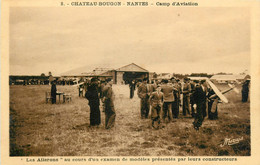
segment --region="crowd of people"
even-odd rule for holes
[[[186,77],[182,81],[174,77],[170,79],[153,80],[150,84],[146,78],[138,81],[134,80],[129,82],[130,96],[131,100],[134,96],[135,91],[137,88],[137,94],[140,99],[140,115],[141,119],[146,119],[151,118],[151,125],[154,129],[158,129],[164,126],[162,123],[176,122],[179,117],[180,111],[182,109],[182,116],[187,116],[194,119],[193,124],[194,129],[199,130],[206,116],[208,119],[213,120],[218,118],[218,104],[220,100],[211,87],[207,84],[206,80],[191,80]],[[85,91],[85,97],[87,98],[90,109],[90,127],[97,127],[101,124],[100,113],[100,99],[105,115],[105,128],[108,129],[114,127],[115,123],[116,114],[114,106],[114,99],[115,97],[112,88],[113,80],[109,78],[104,81],[100,81],[96,78],[92,78],[87,84],[83,84],[79,86],[79,96],[83,96],[83,91]],[[242,87],[242,101],[246,103],[249,89],[249,81],[245,81]],[[56,89],[55,81],[51,90],[53,95],[55,95]],[[54,104],[57,99],[53,99]]]
[[[136,88],[139,99],[140,98],[141,103],[140,110],[141,119],[148,119],[150,114],[152,128],[158,129],[162,127],[161,123],[165,123],[174,122],[179,118],[180,111],[180,107],[182,107],[182,112],[183,116],[187,116],[187,114],[194,118],[193,124],[195,129],[198,130],[207,114],[206,107],[210,107],[211,109],[213,101],[219,101],[217,97],[210,99],[210,95],[214,95],[214,92],[211,91],[207,85],[205,80],[197,81],[198,80],[191,81],[186,77],[182,83],[179,79],[173,78],[169,80],[165,79],[161,81],[155,80],[150,84],[146,78],[142,80],[137,82],[134,80],[129,82],[130,94],[130,99],[134,98],[134,92]],[[100,81],[96,78],[92,78],[90,83],[87,86],[85,97],[88,99],[90,108],[90,126],[99,126],[101,122],[100,121],[100,99],[105,113],[105,128],[108,129],[114,127],[116,114],[114,106],[114,94],[112,88],[112,80],[108,79],[105,81]],[[209,119],[217,119],[217,111],[213,112],[208,108]],[[208,100],[208,102],[211,106],[206,106]],[[181,94],[183,100],[181,102]],[[214,117],[210,117],[211,116],[216,116]]]
[[[185,116],[189,115],[189,116],[194,118],[193,126],[197,130],[200,128],[204,119],[208,115],[210,119],[217,119],[217,107],[215,107],[215,112],[211,112],[212,102],[218,101],[218,97],[209,98],[216,93],[208,86],[205,80],[200,81],[196,80],[191,81],[189,78],[184,78],[182,83],[178,78],[171,78],[170,80],[164,79],[160,81],[156,80],[149,84],[147,79],[144,79],[136,84],[138,89],[137,94],[141,101],[141,106],[140,113],[142,119],[148,118],[149,114],[150,106],[151,108],[151,113],[152,127],[156,129],[161,128],[161,122],[165,123],[174,122],[179,118],[180,109],[182,109],[182,115]],[[130,92],[130,99],[132,95],[132,92]],[[207,106],[207,103],[211,105],[211,106]],[[208,113],[207,113],[206,109],[208,108]]]

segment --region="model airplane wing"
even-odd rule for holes
[[[228,84],[230,88],[231,88],[237,93],[239,93],[238,89],[233,85],[232,84]]]
[[[79,86],[85,83],[83,82],[79,83],[78,83],[72,86],[80,87]]]
[[[223,92],[220,92],[218,88],[208,79],[206,79],[207,82],[216,94],[224,103],[228,103],[228,99],[221,93]]]

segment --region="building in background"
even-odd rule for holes
[[[130,64],[125,66],[124,66],[113,71],[112,70],[114,76],[113,79],[115,84],[130,84],[128,83],[134,80],[142,79],[147,78],[149,79],[149,71],[133,63]]]
[[[81,79],[85,78],[89,79],[93,77],[95,77],[101,80],[105,80],[107,78],[112,78],[115,85],[116,84],[127,84],[131,81],[145,78],[149,78],[149,71],[133,63],[126,65],[117,69],[109,68],[96,68],[91,72],[87,72],[83,70],[77,70],[69,71],[65,73],[61,74],[61,78],[64,79],[69,79],[76,78]]]

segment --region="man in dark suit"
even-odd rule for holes
[[[139,84],[138,91],[138,96],[141,100],[141,116],[142,120],[144,118],[148,118],[149,112],[149,92],[147,82],[147,80],[148,79],[144,78],[142,83]]]
[[[51,90],[52,104],[56,104],[56,92],[57,94],[56,82],[54,81],[50,82],[52,83]]]
[[[134,96],[135,86],[135,82],[133,79],[132,82],[131,80],[129,84],[130,92],[130,98],[131,100]]]
[[[91,83],[87,88],[87,90],[85,96],[88,99],[90,108],[90,126],[98,126],[100,123],[100,111],[99,107],[100,103],[99,97],[98,86],[98,80],[97,78],[93,78],[91,79]]]
[[[206,110],[206,97],[207,93],[206,82],[205,80],[201,80],[200,84],[198,84],[198,81],[195,81],[195,89],[193,94],[194,108],[195,108],[197,112],[195,116],[195,119],[193,123],[195,129],[198,130],[200,126],[201,126],[205,116]]]
[[[246,80],[243,84],[242,87],[242,102],[247,102],[248,99],[249,87],[250,80]]]

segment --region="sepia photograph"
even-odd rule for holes
[[[246,8],[185,8],[171,9],[137,8],[133,14],[132,8],[61,8],[11,7],[10,12],[10,74],[9,78],[10,102],[10,156],[224,156],[251,156],[250,133],[250,10]]]
[[[200,7],[199,3],[186,3],[176,8],[177,3],[135,2],[75,2],[65,1],[53,6],[23,6],[15,5],[9,7],[8,53],[8,108],[4,112],[9,114],[8,129],[8,157],[19,158],[34,162],[40,157],[46,158],[50,162],[55,162],[66,156],[77,158],[86,157],[103,159],[108,162],[117,161],[121,157],[130,157],[131,161],[171,161],[176,157],[181,157],[196,161],[202,161],[200,157],[205,157],[203,161],[236,161],[238,157],[252,157],[252,106],[254,89],[251,84],[254,78],[252,68],[252,9],[246,6],[226,7]]]

